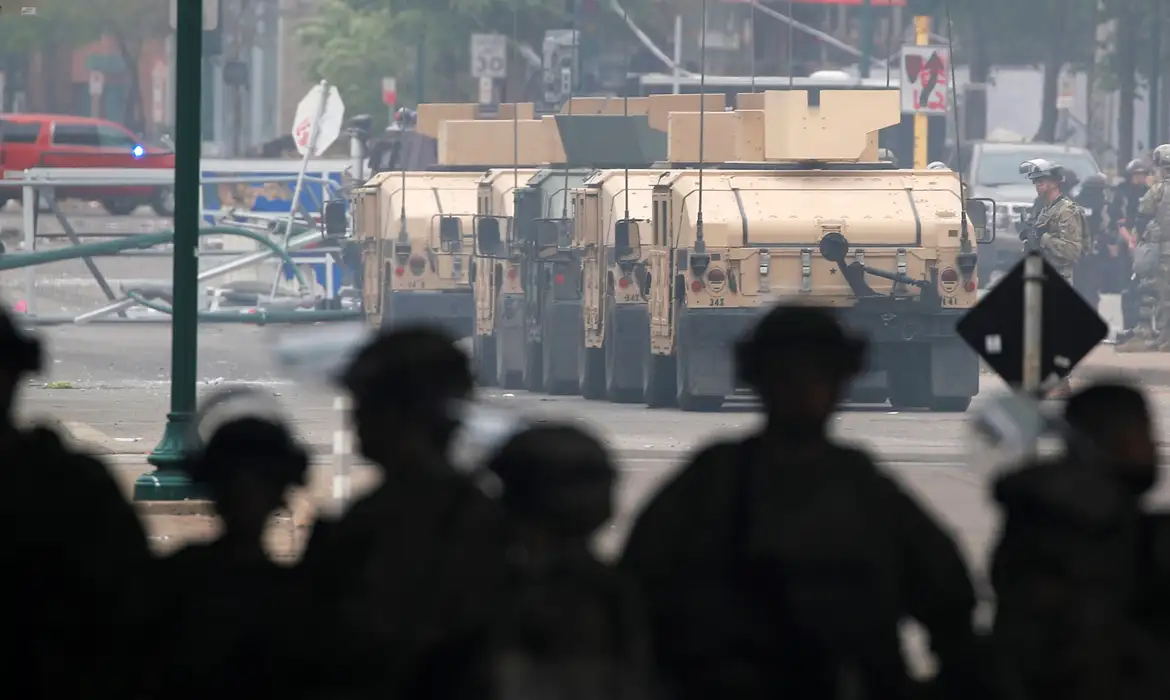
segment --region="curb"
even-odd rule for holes
[[[1138,368],[1091,363],[1073,371],[1074,383],[1081,383],[1106,380],[1121,381],[1136,384],[1145,387],[1153,387],[1170,388],[1170,367],[1142,367]]]

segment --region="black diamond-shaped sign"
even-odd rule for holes
[[[958,334],[1010,386],[1019,387],[1023,380],[1024,274],[1026,261],[1022,260],[959,321],[956,327]],[[1108,326],[1098,314],[1045,259],[1042,308],[1041,381],[1047,381],[1054,376],[1063,378],[1108,335]]]

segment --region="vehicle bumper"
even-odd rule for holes
[[[468,337],[474,333],[474,297],[470,291],[435,292],[425,291],[396,291],[391,295],[387,318],[393,326],[416,324],[431,324],[454,334],[459,338]]]

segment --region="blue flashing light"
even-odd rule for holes
[[[132,156],[136,159],[142,158],[145,154],[145,150],[143,146],[137,143],[131,150]]]

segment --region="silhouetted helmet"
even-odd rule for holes
[[[878,150],[878,155],[879,161],[891,163],[896,165],[897,163],[896,157],[893,154],[889,149],[882,148]]]
[[[283,424],[259,417],[247,416],[232,419],[221,424],[202,447],[184,463],[184,469],[195,483],[210,485],[224,483],[243,471],[254,473],[270,483],[280,486],[305,485],[309,464],[308,454],[298,445],[288,429]]]
[[[950,170],[950,168],[944,163],[940,161],[934,161],[929,164],[928,167],[929,170]]]
[[[43,357],[41,344],[38,339],[29,335],[15,320],[9,310],[5,308],[0,308],[0,362],[5,368],[20,373],[39,373],[43,367]]]
[[[793,304],[776,306],[757,324],[749,336],[737,343],[736,350],[737,371],[744,383],[757,390],[763,389],[779,370],[806,371],[811,368],[822,369],[839,380],[846,381],[862,371],[866,361],[867,343],[863,338],[856,337],[845,330],[832,309],[805,305]]]
[[[1125,171],[1130,176],[1137,174],[1149,174],[1150,169],[1146,162],[1140,159],[1132,159],[1127,165]]]
[[[1064,170],[1061,166],[1044,159],[1032,159],[1021,164],[1019,172],[1033,182],[1046,179],[1061,182],[1064,178]]]
[[[1152,161],[1155,167],[1159,168],[1159,169],[1170,168],[1170,144],[1163,144],[1154,149],[1152,156]]]

